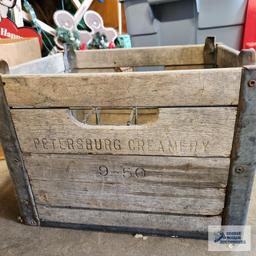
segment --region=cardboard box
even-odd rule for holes
[[[36,38],[28,38],[24,39],[1,39],[0,42],[0,59],[5,60],[8,64],[9,66],[13,66],[27,62],[36,59],[41,58],[41,51],[38,39]]]

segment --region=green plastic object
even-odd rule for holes
[[[123,35],[119,35],[118,38],[118,39],[120,43],[123,47],[121,48],[132,48],[130,35],[126,34],[121,34]]]

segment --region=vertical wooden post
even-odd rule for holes
[[[19,144],[14,126],[12,120],[8,104],[5,96],[4,89],[4,84],[0,78],[0,139],[2,143],[4,150],[8,167],[13,181],[15,184],[16,194],[22,220],[25,224],[34,225],[39,225],[39,220],[37,211],[35,205],[34,199],[29,181],[28,175],[23,162],[21,150]]]
[[[256,167],[256,99],[256,70],[255,66],[248,66],[243,69],[243,72],[241,84],[240,95],[237,118],[233,143],[230,168],[227,191],[226,198],[226,202],[223,219],[223,225],[245,225],[246,223],[250,199]]]
[[[204,50],[204,62],[205,68],[214,67],[216,66],[216,52],[217,54],[216,48],[215,37],[207,37],[205,41]]]

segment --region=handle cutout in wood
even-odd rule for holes
[[[84,125],[98,125],[102,126],[107,125],[124,126],[139,125],[143,125],[149,123],[153,123],[157,121],[159,117],[159,108],[143,108],[145,109],[140,108],[110,109],[93,108],[91,109],[73,109],[70,111],[72,116],[77,121]]]

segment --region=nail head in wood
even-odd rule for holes
[[[248,85],[250,87],[254,87],[256,84],[256,80],[249,80]]]
[[[245,170],[245,168],[241,166],[240,166],[236,168],[235,171],[235,172],[239,174],[244,172]]]

